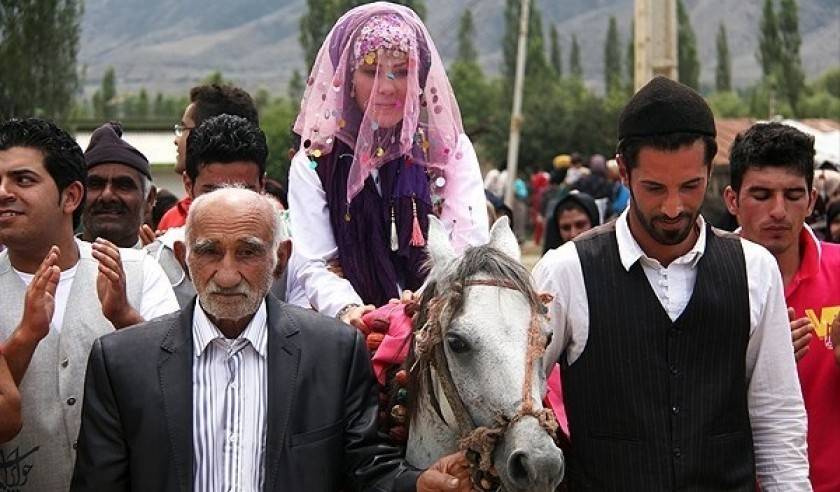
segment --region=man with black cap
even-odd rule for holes
[[[87,194],[82,223],[83,227],[82,239],[91,242],[101,237],[123,248],[141,248],[143,244],[139,235],[144,218],[154,205],[156,194],[151,178],[150,165],[147,158],[138,150],[123,139],[121,126],[116,121],[103,125],[94,131],[84,155],[88,171]]]
[[[571,489],[612,490],[723,490],[753,492],[759,482],[762,490],[810,491],[805,439],[806,418],[795,367],[781,279],[771,254],[759,246],[710,227],[699,214],[716,149],[713,113],[700,95],[685,86],[658,76],[632,97],[619,118],[617,158],[621,174],[631,193],[631,205],[617,220],[591,230],[547,254],[534,269],[537,287],[555,296],[549,307],[554,336],[546,355],[546,364],[561,363],[564,397],[572,446],[567,469]]]

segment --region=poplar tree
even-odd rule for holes
[[[3,0],[0,4],[0,120],[12,117],[44,116],[60,122],[69,116],[79,83],[76,64],[83,4],[82,0]]]
[[[781,90],[795,114],[798,109],[801,96],[805,86],[805,79],[800,55],[801,39],[798,20],[798,9],[795,0],[781,0],[778,21],[779,32],[781,41],[779,66],[780,70],[779,85]]]
[[[542,27],[541,13],[536,2],[532,2],[530,8],[526,54],[527,58],[526,67],[526,74],[529,76],[544,75],[548,66],[545,55],[545,45]],[[515,71],[520,19],[520,0],[506,0],[506,4],[504,16],[505,24],[505,30],[502,43],[503,63],[503,73],[506,81],[512,86]]]
[[[475,29],[471,11],[466,8],[460,19],[458,34],[458,49],[457,60],[462,62],[477,63],[478,57],[478,53],[473,40],[475,33]]]
[[[620,45],[616,18],[612,15],[609,19],[607,34],[604,49],[604,72],[605,92],[609,94],[620,89],[621,85],[621,62]]]
[[[552,25],[550,31],[550,63],[556,74],[559,78],[563,76],[562,56],[561,46],[560,48],[556,26]]]
[[[731,62],[725,25],[720,23],[716,41],[717,63],[715,76],[716,88],[717,92],[724,92],[731,91]]]
[[[778,24],[772,0],[765,0],[759,27],[759,46],[756,55],[762,69],[763,76],[766,78],[775,77],[781,57],[781,45]]]
[[[576,36],[573,33],[572,38],[572,43],[570,57],[570,72],[572,76],[579,79],[583,79],[583,72],[580,59],[580,50]]]
[[[690,22],[690,19],[684,6],[682,0],[677,0],[678,40],[678,78],[680,82],[695,89],[699,89],[700,62],[698,58],[696,37]]]

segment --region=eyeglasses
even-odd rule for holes
[[[188,127],[181,123],[176,123],[173,128],[175,136],[179,137],[183,136],[186,131],[194,129],[196,127]]]

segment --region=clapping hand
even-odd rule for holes
[[[103,314],[117,329],[143,322],[143,318],[128,302],[126,292],[126,281],[118,247],[103,238],[97,238],[93,245],[93,256],[99,263],[97,282],[97,293],[102,306]]]
[[[57,246],[52,246],[49,252],[42,262],[26,290],[22,320],[18,328],[21,335],[31,342],[37,343],[49,334],[50,325],[55,309],[55,296],[60,276],[60,268],[56,265],[61,252]]]

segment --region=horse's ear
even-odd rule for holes
[[[509,219],[506,215],[502,215],[493,225],[490,232],[490,240],[489,245],[494,248],[499,250],[513,259],[517,261],[521,261],[521,253],[517,239],[510,227],[509,223]]]
[[[456,257],[455,251],[451,244],[444,224],[435,216],[430,214],[429,217],[429,223],[427,245],[427,250],[433,264],[438,265],[443,264]]]

